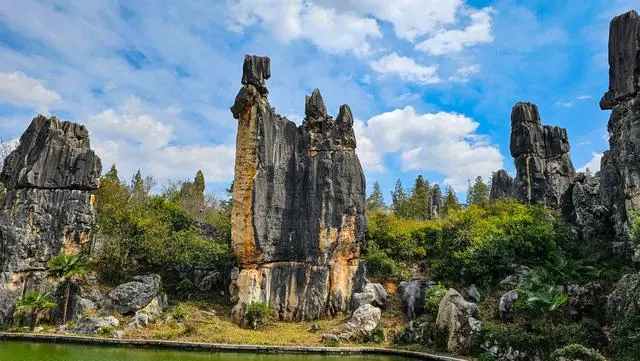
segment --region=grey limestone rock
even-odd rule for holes
[[[606,314],[607,320],[611,323],[615,323],[621,320],[640,315],[640,273],[625,274],[616,284],[613,291],[609,295],[607,298]]]
[[[511,316],[514,310],[514,306],[519,296],[518,290],[511,290],[501,296],[499,303],[499,313],[501,318],[507,318]]]
[[[435,184],[431,189],[429,193],[427,208],[428,206],[428,215],[430,219],[435,219],[439,218],[442,212],[443,205],[442,202],[442,193],[439,185]]]
[[[110,292],[105,303],[104,309],[107,311],[115,310],[121,314],[129,314],[135,312],[144,308],[151,304],[154,299],[159,299],[160,312],[165,303],[161,285],[161,277],[156,274],[141,276],[135,276],[132,281],[119,285]]]
[[[503,169],[493,173],[492,177],[490,195],[490,200],[495,200],[512,197],[514,196],[514,182],[512,177]]]
[[[232,245],[241,269],[231,284],[230,293],[237,303],[233,310],[233,317],[242,324],[247,304],[256,301],[267,302],[282,320],[312,320],[348,311],[353,293],[362,291],[364,284],[364,270],[359,261],[360,247],[366,230],[365,203],[365,178],[355,150],[356,144],[353,129],[353,116],[348,105],[341,106],[336,120],[329,116],[320,92],[316,89],[305,101],[305,118],[301,127],[275,113],[268,101],[264,80],[270,76],[269,58],[246,56],[245,60],[242,87],[231,110],[238,123],[232,218]]]
[[[105,317],[82,317],[72,326],[70,330],[75,333],[82,334],[96,334],[107,329],[113,329],[119,326],[119,320],[113,316],[107,316]]]
[[[363,288],[362,292],[354,293],[352,299],[354,304],[353,308],[356,309],[366,304],[370,304],[376,307],[384,309],[386,306],[387,297],[388,297],[387,293],[382,285],[378,283],[373,283],[367,282]]]
[[[541,124],[539,112],[537,106],[531,103],[516,103],[512,109],[511,122],[512,129],[511,134],[510,149],[514,160],[517,173],[514,182],[514,195],[518,200],[528,203],[542,203],[553,208],[558,209],[562,206],[566,193],[575,174],[575,170],[571,161],[569,153],[570,148],[566,129]]]
[[[416,278],[409,281],[404,281],[400,283],[399,288],[404,312],[407,317],[411,319],[416,317],[423,313],[424,311],[425,294],[427,287],[424,281]]]
[[[366,304],[356,309],[347,323],[343,326],[342,330],[334,334],[327,334],[323,335],[323,340],[326,342],[330,340],[351,341],[357,340],[359,338],[364,335],[371,334],[380,322],[381,320],[381,311],[380,309],[369,304]]]
[[[462,295],[453,289],[449,289],[440,303],[436,320],[436,325],[447,333],[447,350],[455,354],[468,354],[470,351],[470,338],[472,333],[480,330],[482,324],[478,320],[478,309],[477,304],[465,301]]]
[[[34,118],[21,138],[18,146],[5,160],[0,178],[6,187],[6,191],[0,212],[0,311],[0,324],[11,322],[15,300],[25,291],[33,290],[54,292],[56,287],[44,272],[48,261],[62,252],[77,253],[91,248],[95,227],[95,213],[91,191],[97,188],[101,169],[101,161],[90,148],[89,134],[85,126],[39,115]]]

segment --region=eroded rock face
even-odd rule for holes
[[[531,103],[516,103],[512,109],[510,150],[514,160],[517,174],[514,180],[514,195],[518,200],[528,203],[542,203],[556,209],[560,208],[570,184],[575,174],[575,170],[571,161],[569,153],[570,148],[566,129],[554,126],[542,125],[537,106]]]
[[[612,211],[612,220],[617,238],[623,240],[627,239],[628,229],[628,219],[630,212],[637,209],[640,204],[640,133],[640,18],[634,10],[616,17],[611,21],[609,39],[609,88],[600,103],[601,109],[613,109],[608,124],[610,150],[604,153],[601,163],[601,192],[606,205]]]
[[[110,292],[107,298],[104,308],[108,311],[116,311],[122,314],[130,314],[147,307],[155,302],[152,307],[158,309],[156,313],[160,313],[167,306],[166,295],[162,293],[161,278],[157,273],[143,276],[135,276],[132,281],[119,285]]]
[[[468,354],[470,351],[470,339],[472,332],[476,332],[480,330],[481,326],[480,321],[477,320],[478,309],[476,304],[465,301],[462,295],[453,289],[449,289],[440,303],[436,321],[436,325],[445,331],[447,335],[447,350],[455,354]]]
[[[83,246],[92,243],[95,225],[95,212],[90,191],[97,188],[101,169],[101,161],[90,147],[89,134],[85,126],[39,115],[33,119],[25,133],[21,136],[19,145],[5,160],[0,180],[6,187],[6,194],[0,213],[0,323],[7,323],[11,321],[16,298],[31,289],[54,292],[56,287],[44,272],[47,262],[61,252],[78,253]]]
[[[429,219],[435,219],[439,218],[442,212],[443,205],[442,202],[442,193],[440,187],[436,183],[433,187],[429,193],[428,204],[427,203]]]
[[[231,110],[238,123],[232,218],[232,244],[241,268],[232,287],[237,303],[233,310],[234,319],[242,322],[248,303],[255,301],[267,302],[277,313],[281,320],[305,320],[318,319],[334,313],[347,311],[352,293],[361,289],[364,282],[363,271],[359,261],[360,247],[366,229],[365,206],[365,181],[360,163],[355,152],[355,139],[352,113],[347,105],[341,106],[338,116],[335,120],[329,116],[319,91],[315,90],[306,100],[305,108],[306,118],[300,127],[277,114],[268,102],[265,81],[270,75],[268,58],[245,56],[243,85]]]
[[[512,177],[503,169],[493,173],[492,177],[490,195],[490,200],[496,200],[515,196],[514,195],[514,182]]]

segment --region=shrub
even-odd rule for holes
[[[386,339],[386,332],[384,326],[380,324],[379,324],[369,333],[363,333],[360,338],[363,343],[381,343],[385,341]]]
[[[250,303],[247,307],[247,311],[245,317],[245,323],[248,328],[255,329],[259,329],[263,327],[272,319],[273,315],[273,311],[266,302],[259,301],[255,301]]]
[[[440,303],[444,297],[448,290],[449,289],[441,284],[438,285],[428,288],[425,295],[425,312],[428,314],[437,314],[439,307]]]
[[[557,350],[552,353],[551,358],[554,361],[606,361],[605,357],[600,354],[597,350],[591,349],[578,344],[571,344]]]
[[[634,315],[636,316],[629,316],[622,319],[614,324],[611,331],[611,352],[616,355],[616,360],[623,361],[632,361],[640,359],[640,316]]]
[[[376,248],[371,248],[367,253],[365,260],[367,268],[367,274],[374,276],[389,276],[394,275],[398,273],[398,268],[395,262],[384,252]]]

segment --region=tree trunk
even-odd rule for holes
[[[37,309],[33,309],[31,314],[30,327],[30,331],[33,332],[35,328],[37,317],[38,311]]]
[[[70,280],[67,280],[66,283],[65,290],[63,316],[62,320],[62,324],[65,324],[67,320],[67,313],[68,305],[70,290],[70,284],[71,284]]]

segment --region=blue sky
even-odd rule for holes
[[[598,154],[607,149],[606,125],[609,114],[597,106],[608,84],[607,43],[610,18],[639,5],[636,0],[497,1],[433,0],[241,0],[200,1],[196,0],[70,1],[0,0],[0,138],[11,141],[20,135],[37,111],[88,125],[94,145],[107,169],[114,161],[126,179],[138,168],[162,182],[192,178],[198,168],[204,171],[210,191],[221,193],[233,177],[235,122],[229,110],[239,87],[244,53],[271,56],[273,77],[268,81],[272,106],[293,121],[302,122],[305,95],[319,87],[331,114],[336,115],[340,104],[349,103],[357,120],[358,152],[370,185],[379,180],[387,197],[397,177],[408,187],[419,173],[435,183],[454,185],[458,191],[465,191],[467,179],[505,167],[513,175],[514,166],[509,152],[510,110],[515,101],[532,101],[540,107],[543,123],[567,127],[572,147],[571,156],[576,167],[599,168]]]

